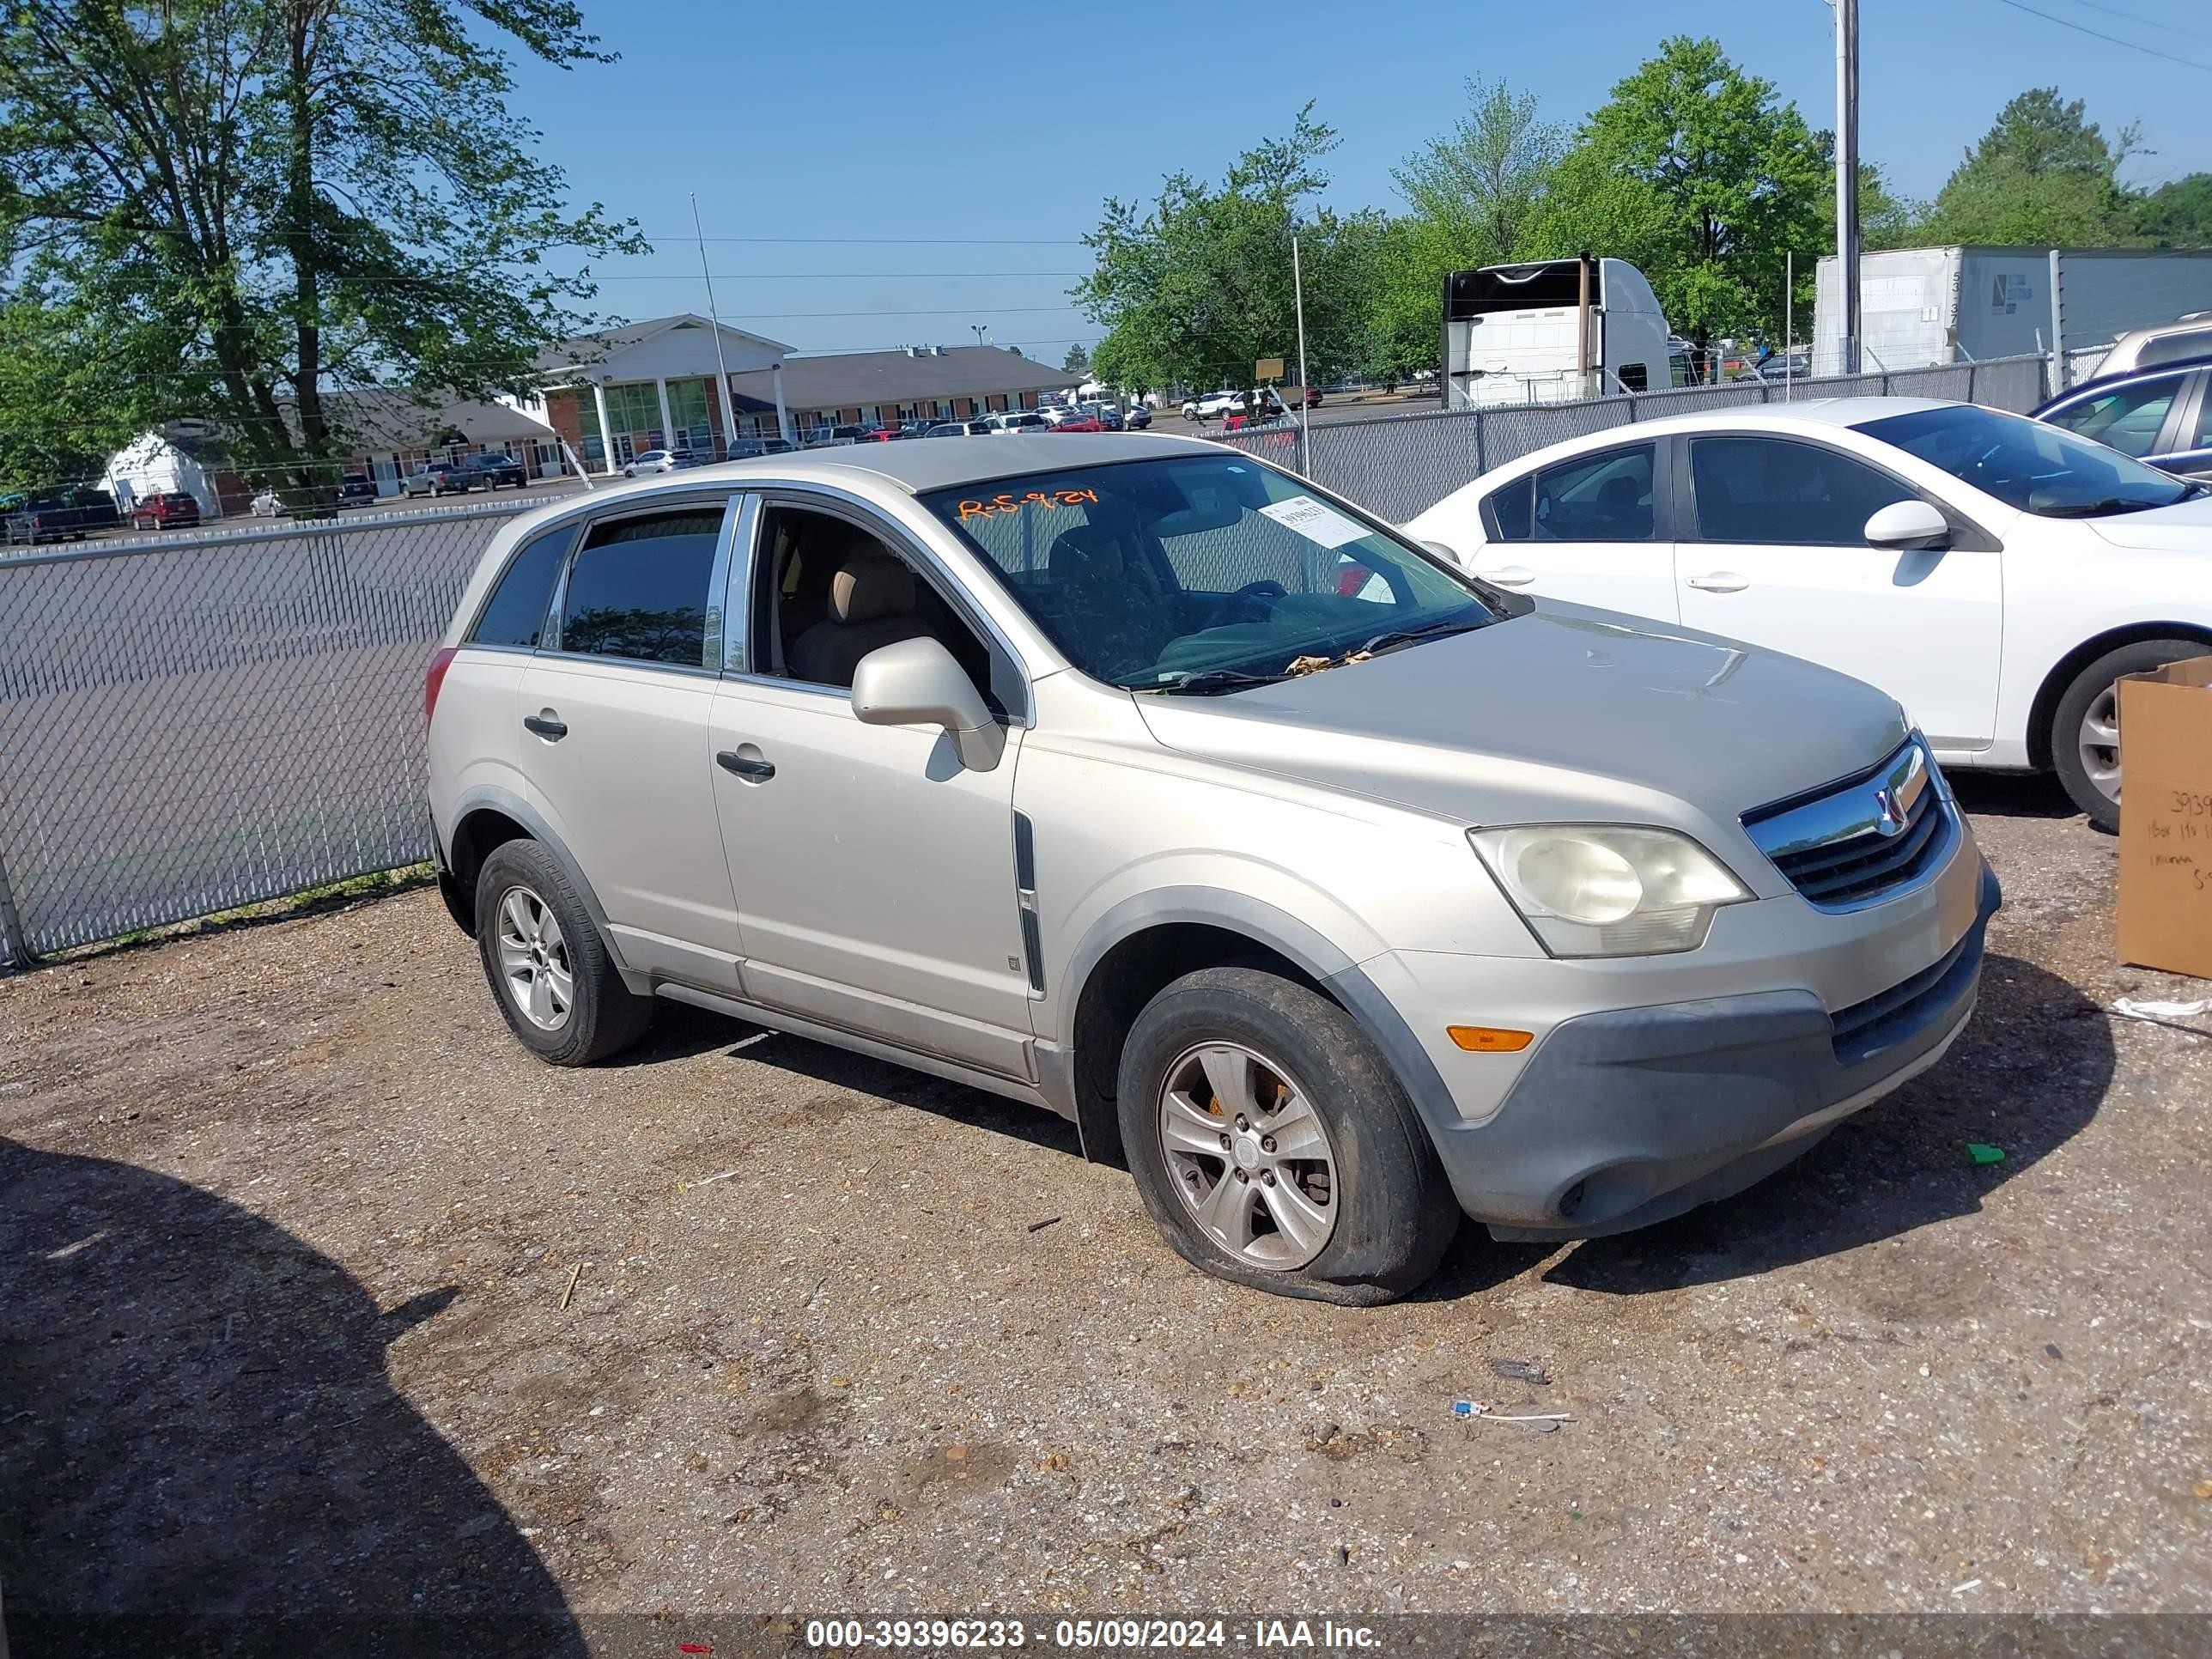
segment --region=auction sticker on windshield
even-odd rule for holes
[[[1370,534],[1366,528],[1311,496],[1300,495],[1257,508],[1259,513],[1295,531],[1322,547],[1334,549]]]

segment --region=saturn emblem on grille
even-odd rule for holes
[[[1895,836],[1906,828],[1905,810],[1900,806],[1892,791],[1886,787],[1877,788],[1875,793],[1875,801],[1877,811],[1876,830],[1884,836]]]

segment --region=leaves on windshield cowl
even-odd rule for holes
[[[1288,664],[1285,672],[1290,676],[1304,676],[1327,669],[1336,665],[1339,659],[1332,657],[1309,654],[1299,656]]]

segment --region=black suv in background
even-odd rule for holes
[[[464,493],[480,487],[495,490],[503,485],[525,486],[529,480],[525,466],[513,457],[500,452],[484,452],[464,456],[454,461],[425,463],[402,478],[402,491],[408,495],[428,495],[434,497],[447,493]]]

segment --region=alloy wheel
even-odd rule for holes
[[[533,1024],[546,1031],[557,1031],[568,1022],[575,989],[565,939],[556,917],[536,892],[525,885],[510,889],[501,902],[496,944],[501,972],[514,1006]]]
[[[1221,1248],[1243,1264],[1279,1272],[1300,1268],[1319,1255],[1334,1234],[1340,1209],[1334,1152],[1326,1127],[1307,1093],[1276,1063],[1239,1044],[1211,1041],[1188,1048],[1168,1067],[1157,1115],[1170,1182],[1199,1226]]]
[[[2084,714],[2078,735],[2078,749],[2084,772],[2092,784],[2109,799],[2118,801],[2121,796],[2121,770],[2118,686],[2106,687],[2091,703]]]

